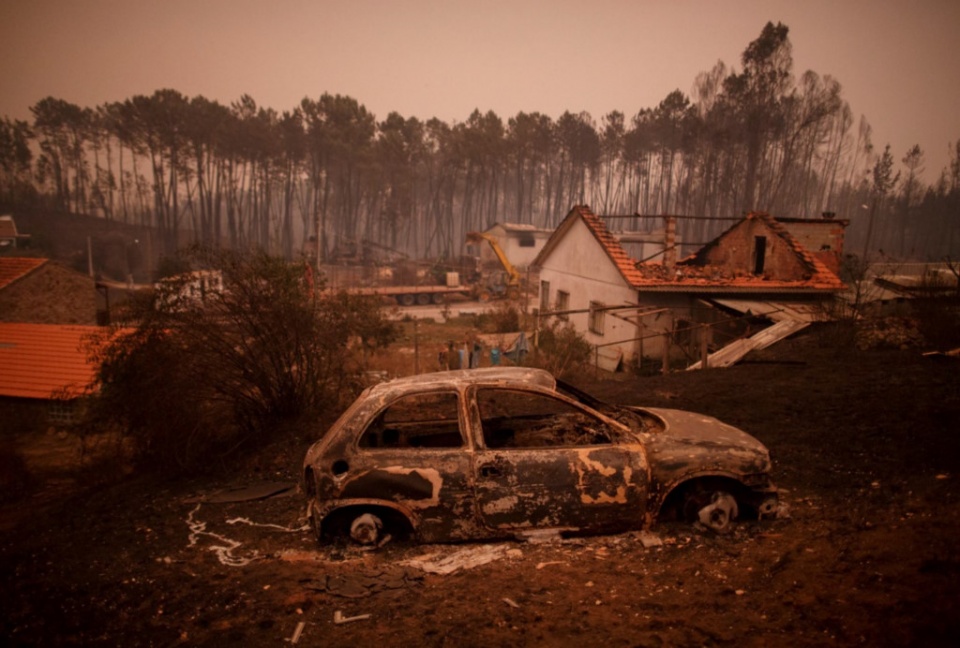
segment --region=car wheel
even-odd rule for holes
[[[719,534],[725,534],[732,530],[739,513],[739,508],[735,497],[725,490],[712,490],[694,489],[686,496],[683,507],[683,515],[685,519],[699,524]]]
[[[399,304],[403,306],[413,306],[416,301],[415,296],[411,294],[404,294],[397,297]]]
[[[379,542],[383,524],[382,520],[378,517],[370,513],[364,513],[355,518],[350,526],[350,536],[352,540],[361,545],[368,546],[375,545]]]

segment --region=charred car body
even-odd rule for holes
[[[614,406],[596,400],[558,381],[543,370],[504,367],[435,373],[399,379],[367,389],[307,453],[302,478],[311,520],[320,540],[347,535],[364,544],[374,544],[387,536],[409,536],[425,542],[516,537],[547,529],[565,534],[594,534],[642,528],[668,516],[696,520],[722,533],[739,514],[761,517],[777,513],[777,492],[770,479],[771,464],[767,448],[748,434],[712,418],[676,410]]]

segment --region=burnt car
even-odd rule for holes
[[[764,517],[776,515],[779,497],[770,477],[771,463],[768,450],[755,438],[716,419],[679,410],[617,406],[601,402],[561,382],[542,370],[514,366],[434,373],[398,379],[367,388],[306,454],[301,486],[308,499],[308,513],[320,541],[347,536],[362,544],[377,544],[389,537],[409,537],[426,543],[523,536],[548,531],[565,535],[609,533],[648,527],[665,518],[692,520],[724,533],[738,516]]]

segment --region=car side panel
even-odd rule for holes
[[[641,449],[632,453],[629,447],[611,445],[607,446],[481,451],[477,453],[476,493],[479,513],[484,523],[493,529],[522,530],[544,528],[558,528],[572,531],[589,532],[639,527],[643,522],[646,505],[647,473]]]
[[[423,541],[453,540],[474,538],[481,534],[477,524],[471,481],[472,466],[469,455],[461,449],[409,451],[377,450],[356,452],[350,459],[348,472],[328,480],[319,497],[328,510],[336,508],[338,502],[361,500],[393,502],[415,513],[418,525],[417,532]]]

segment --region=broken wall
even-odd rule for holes
[[[790,243],[768,227],[762,220],[746,220],[717,240],[715,245],[706,250],[703,258],[707,265],[716,266],[734,275],[757,275],[780,281],[801,281],[809,277],[810,271],[797,255]]]

